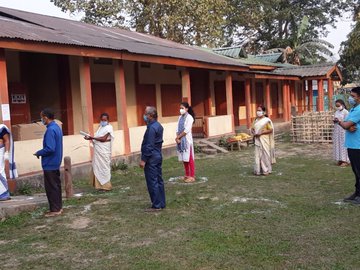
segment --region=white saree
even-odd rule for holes
[[[96,132],[94,137],[102,137],[109,133],[110,135],[108,138],[109,141],[105,142],[101,142],[93,140],[94,151],[93,164],[92,162],[93,168],[93,172],[97,180],[103,185],[109,182],[111,178],[111,163],[112,143],[114,136],[113,127],[109,124],[104,127],[100,126]]]
[[[254,173],[257,175],[264,174],[268,174],[272,172],[272,164],[276,163],[275,154],[274,128],[272,121],[268,117],[264,117],[260,119],[256,119],[253,125],[254,135],[258,134],[262,131],[272,129],[272,132],[269,134],[264,134],[255,138],[254,142],[255,146],[255,160]]]

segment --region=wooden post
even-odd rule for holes
[[[184,102],[188,102],[191,106],[191,92],[190,75],[189,70],[185,68],[181,73],[182,83],[182,97]]]
[[[297,90],[298,88],[297,92],[298,106],[298,111],[300,115],[302,114],[304,109],[303,106],[304,96],[303,94],[304,90],[303,83],[302,81],[299,83],[297,83]]]
[[[232,80],[232,76],[231,72],[227,71],[226,74],[226,82],[225,80],[226,86],[226,93],[227,111],[227,115],[230,115],[232,118],[232,132],[236,131],[235,130],[234,116],[233,107],[233,97]]]
[[[289,101],[289,109],[290,115],[296,116],[296,110],[297,112],[296,104],[295,87],[295,82],[293,81],[289,81],[289,88],[288,92],[289,96],[288,95]],[[291,119],[289,116],[289,120]]]
[[[314,110],[313,105],[314,107],[313,102],[313,87],[312,80],[308,80],[308,110],[311,112]]]
[[[123,62],[122,60],[114,60],[114,74],[115,82],[116,100],[117,114],[118,128],[124,132],[124,150],[126,156],[131,153],[130,144],[130,136],[127,117],[127,108],[126,91],[125,76]]]
[[[323,81],[324,80],[320,79],[318,81],[318,111],[324,111],[324,92]]]
[[[246,118],[247,128],[250,128],[251,126],[251,89],[250,91],[251,85],[251,79],[246,79],[245,82],[245,96],[246,114]]]
[[[83,57],[81,61],[79,66],[80,80],[81,103],[82,108],[82,112],[83,128],[85,132],[88,131],[88,133],[92,135],[94,134],[93,119],[93,110],[92,101],[91,86],[90,67],[89,58]],[[90,153],[92,157],[93,149],[94,148],[90,147]]]
[[[288,81],[283,81],[282,90],[283,90],[282,94],[283,104],[283,118],[285,122],[289,121],[289,110],[288,93]]]
[[[93,112],[92,99],[91,86],[90,67],[89,58],[85,57],[83,57],[81,62],[80,60],[80,81],[81,101],[82,111],[83,127],[85,131],[89,131],[90,134],[93,134],[94,130],[93,125]]]
[[[8,86],[7,71],[5,54],[5,50],[1,48],[0,49],[0,107],[1,119],[2,123],[8,127],[11,132],[12,125],[11,127],[10,110],[9,97]],[[5,171],[6,171],[8,187],[10,192],[15,192],[16,188],[16,181],[12,179],[9,179],[9,161],[5,161]]]
[[[334,89],[333,82],[331,78],[329,78],[328,81],[328,90],[329,110],[332,110],[333,108],[333,99]]]
[[[69,198],[73,197],[74,194],[72,180],[71,163],[71,159],[69,156],[65,156],[67,157],[64,157],[64,176],[65,188],[66,198]]]
[[[5,50],[1,48],[0,49],[0,93],[1,115],[1,119],[2,123],[8,127],[11,131],[10,107],[9,102],[8,82],[7,75],[7,71],[5,55]],[[4,112],[8,113],[6,114],[8,115],[3,115]]]
[[[270,88],[270,83],[269,79],[266,79],[265,84],[265,105],[267,112],[269,115],[270,117],[271,107],[270,109],[271,105]]]

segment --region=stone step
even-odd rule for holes
[[[203,147],[202,152],[209,155],[214,155],[218,153],[216,149],[210,148],[204,148]]]
[[[221,147],[220,147],[214,143],[207,140],[202,140],[198,142],[200,143],[209,145],[207,146],[210,147],[222,153],[227,153],[229,152],[225,149]]]

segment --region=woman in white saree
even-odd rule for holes
[[[94,153],[92,165],[93,171],[92,179],[92,183],[96,190],[103,191],[109,191],[112,189],[111,178],[111,163],[112,143],[114,136],[113,127],[109,123],[109,116],[106,112],[100,115],[100,123],[99,127],[94,136],[95,137],[87,136],[84,138],[87,140],[91,140],[94,148]]]
[[[257,109],[257,117],[254,122],[251,131],[254,136],[255,152],[255,158],[254,175],[269,175],[272,171],[272,164],[276,163],[275,154],[274,129],[272,121],[267,117],[265,107],[259,106]]]

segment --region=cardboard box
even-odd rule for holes
[[[12,125],[12,130],[13,140],[15,141],[19,141],[37,139],[42,139],[46,130],[46,126],[44,125],[40,122],[35,122],[37,123],[26,124],[22,124]],[[58,120],[54,121],[62,128],[62,122]]]

